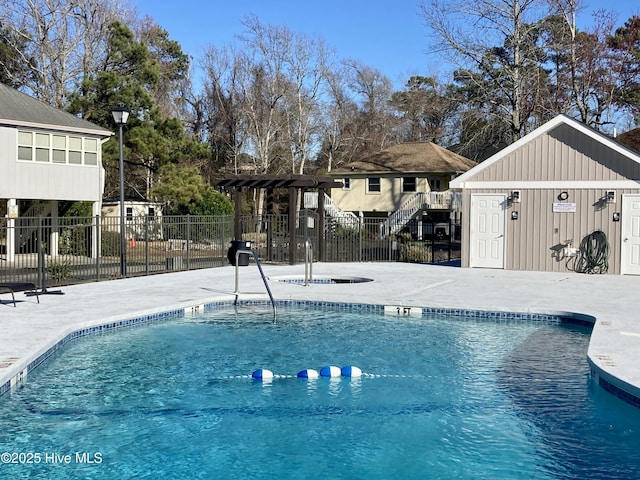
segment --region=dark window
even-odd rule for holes
[[[130,221],[133,220],[133,208],[131,207],[126,207],[126,219]]]
[[[381,191],[380,177],[372,177],[367,179],[367,193],[380,193]]]
[[[417,181],[416,177],[404,177],[403,180],[403,192],[416,192],[416,187]]]
[[[349,190],[351,189],[350,182],[350,178],[343,178],[343,190]]]
[[[431,191],[440,191],[442,190],[441,181],[440,179],[430,179],[429,182]]]
[[[155,211],[154,207],[149,207],[148,212],[148,216],[153,218],[155,215]]]

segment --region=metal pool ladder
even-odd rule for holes
[[[235,254],[235,293],[234,291],[235,296],[234,305],[237,305],[238,301],[239,293],[239,256],[241,253],[250,254],[252,255],[258,268],[259,272],[261,276],[271,302],[273,310],[273,320],[275,324],[277,314],[277,310],[275,302],[266,277],[261,266],[257,253],[253,250],[245,249],[238,249]]]
[[[305,240],[305,267],[304,282],[304,286],[308,286],[313,280],[312,266],[313,262],[313,248],[310,239]]]

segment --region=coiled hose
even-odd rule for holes
[[[608,270],[609,246],[605,232],[598,230],[584,237],[580,245],[580,254],[576,262],[575,271],[579,273],[598,274],[605,274]]]

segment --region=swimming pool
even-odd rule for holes
[[[0,452],[39,453],[41,462],[0,464],[0,476],[43,478],[435,478],[619,479],[640,477],[640,412],[590,383],[586,361],[588,331],[580,327],[551,325],[538,322],[508,322],[439,317],[400,317],[341,310],[280,309],[276,324],[268,307],[215,310],[199,316],[84,338],[71,343],[32,374],[27,383],[10,397],[0,398]],[[357,365],[367,374],[361,378],[322,378],[312,381],[295,378],[297,371],[326,365]],[[251,379],[251,371],[265,367],[282,376],[266,383]]]

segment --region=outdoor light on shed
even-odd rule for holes
[[[520,192],[519,190],[515,190],[511,192],[511,202],[515,203],[519,203],[520,201]]]
[[[558,200],[563,202],[567,200],[569,196],[569,195],[567,191],[563,191],[557,196]]]
[[[125,226],[124,188],[124,172],[123,149],[123,135],[122,130],[128,119],[130,110],[121,104],[112,109],[113,118],[119,129],[119,192],[120,214],[120,272],[122,277],[126,276],[126,249]]]
[[[610,190],[606,191],[606,199],[608,203],[615,203],[616,201],[616,192],[613,190]]]

